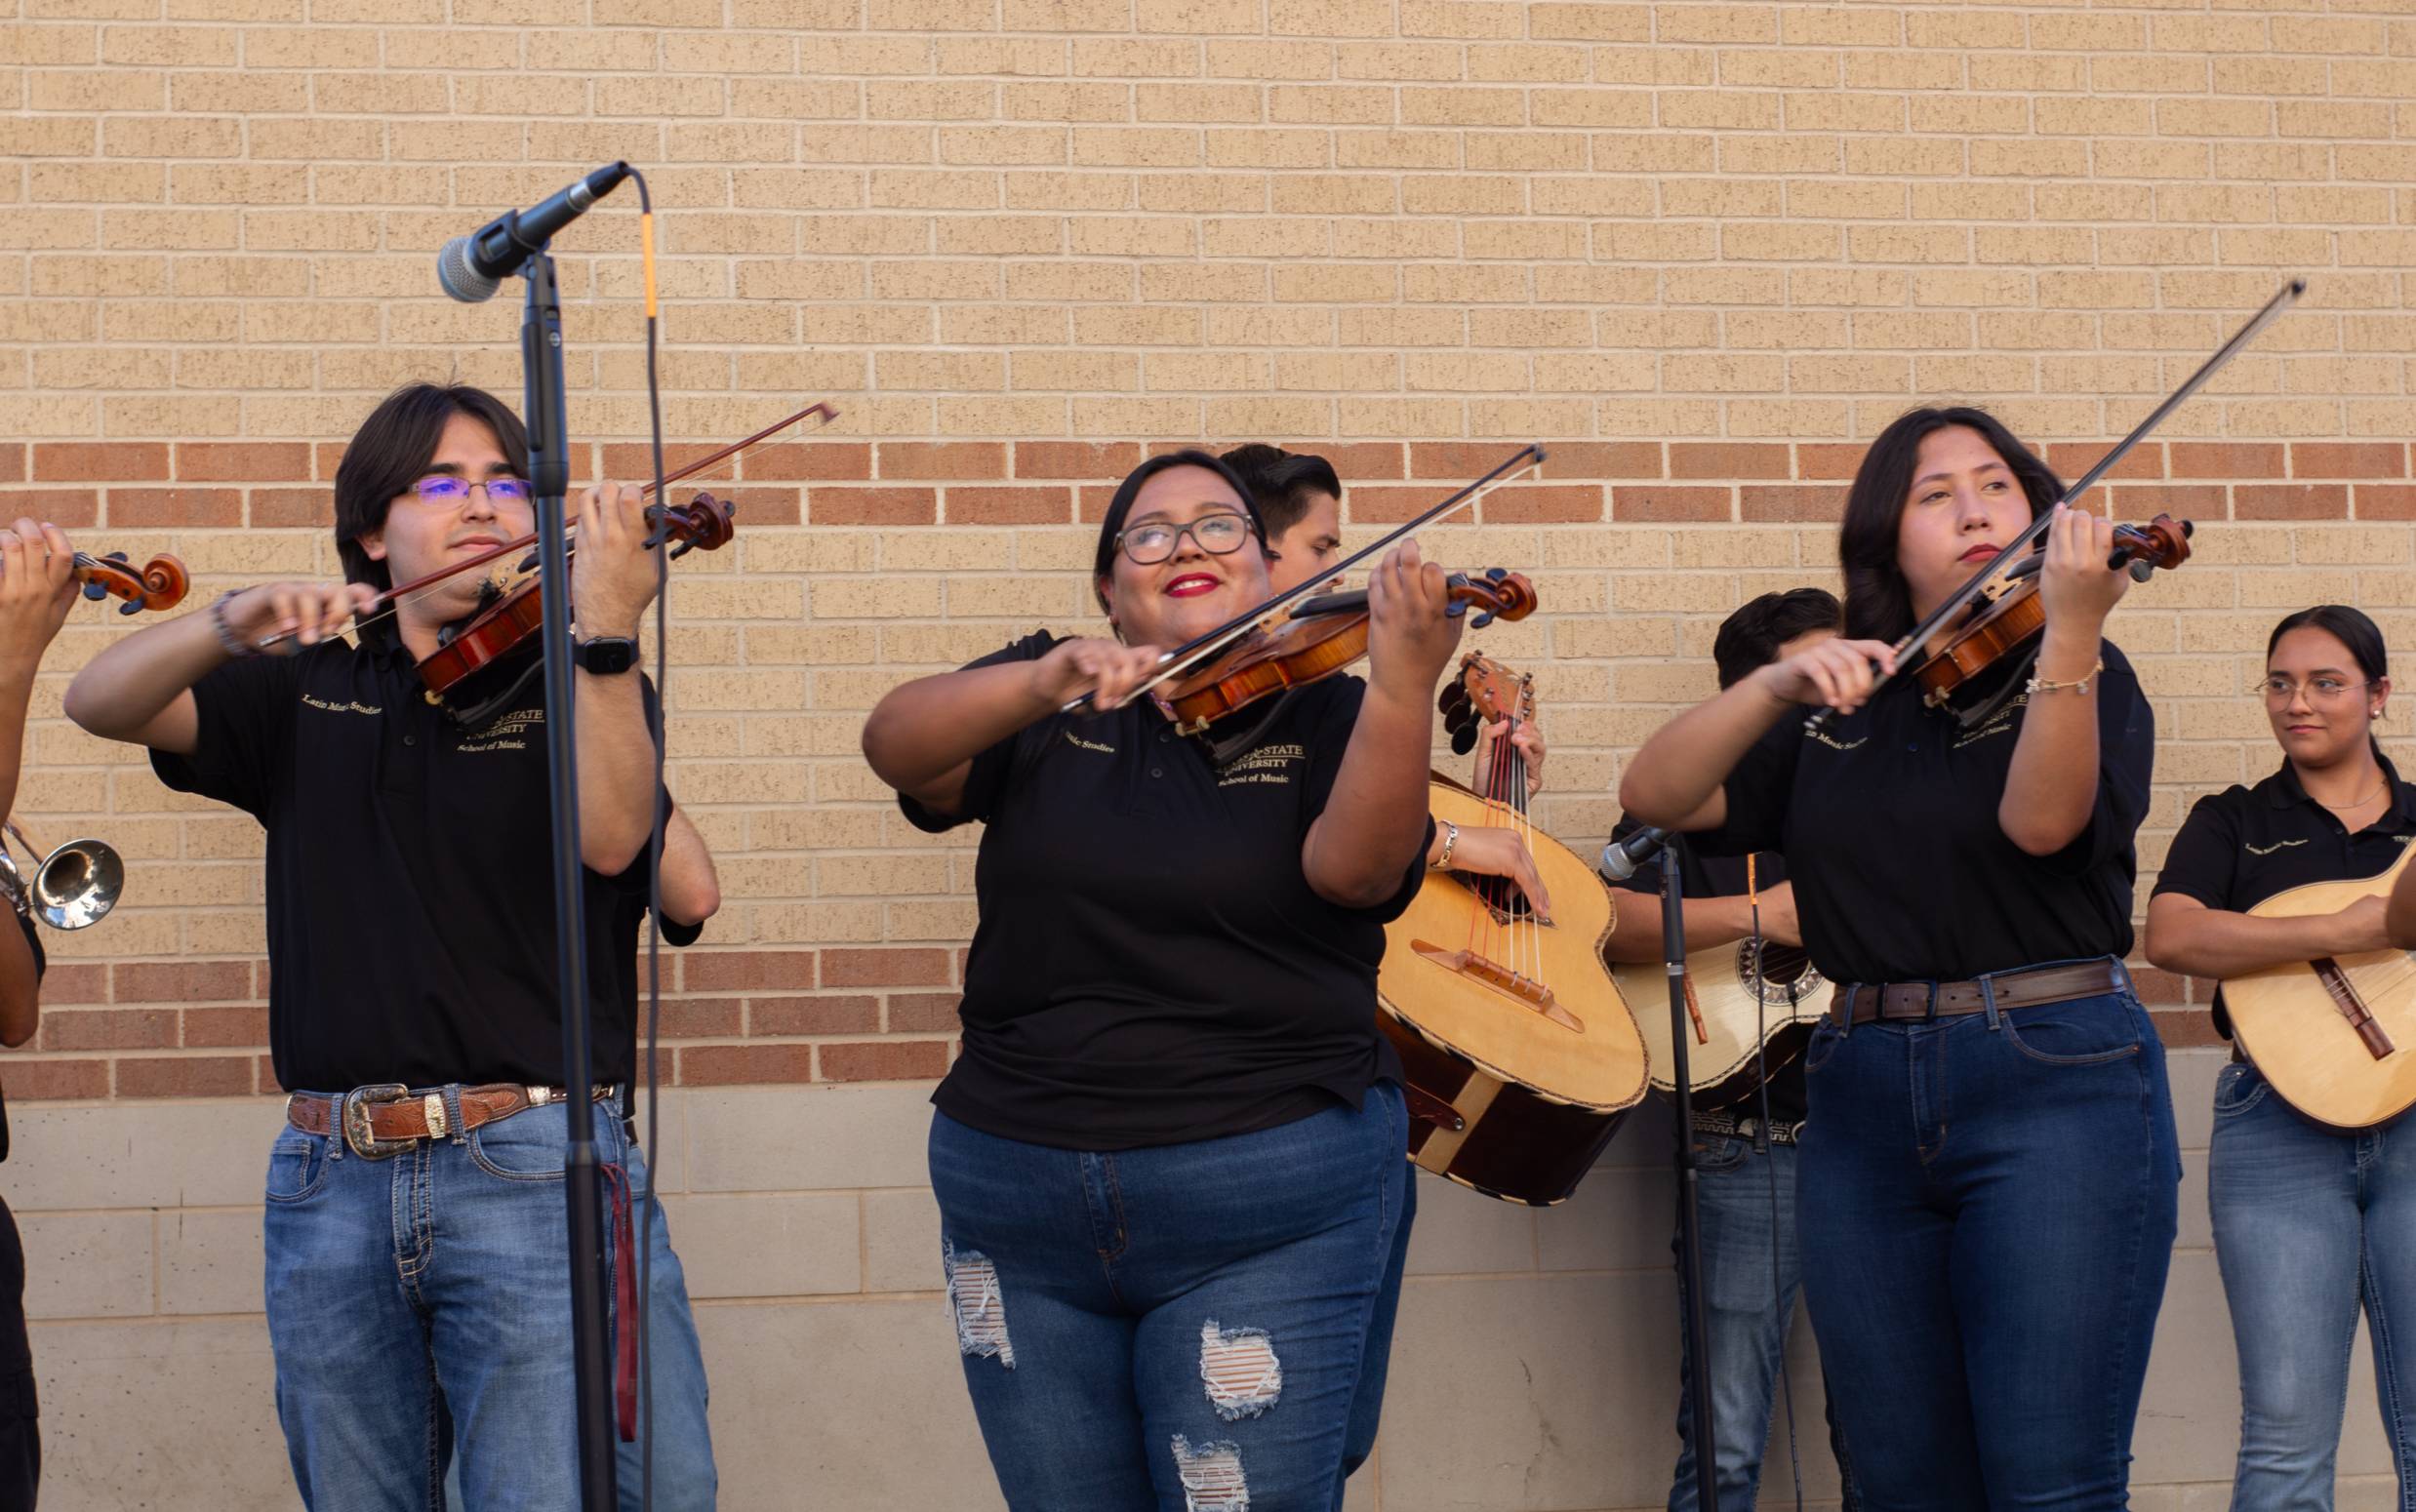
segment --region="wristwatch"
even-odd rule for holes
[[[630,670],[638,664],[638,644],[634,639],[624,637],[597,637],[581,641],[575,648],[574,660],[579,667],[588,672],[603,675],[620,674]]]

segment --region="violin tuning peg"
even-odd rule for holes
[[[106,592],[99,581],[86,581],[81,588],[82,596],[89,600],[98,601],[106,597]]]
[[[669,560],[676,560],[685,555],[695,548],[695,542],[692,538],[682,541],[668,553]]]
[[[121,616],[131,616],[141,613],[144,607],[142,601],[138,599],[124,601],[119,607],[118,612]]]
[[[2127,563],[2127,571],[2135,582],[2147,583],[2154,575],[2155,565],[2145,559],[2133,559]]]
[[[1509,575],[1508,570],[1500,567],[1487,569],[1484,576],[1491,581],[1498,582],[1505,580]]]
[[[1470,628],[1479,630],[1489,627],[1495,620],[1496,617],[1493,611],[1487,610],[1470,621]]]
[[[1477,733],[1476,726],[1473,722],[1463,725],[1451,735],[1451,743],[1454,754],[1467,756],[1472,749],[1475,742]]]
[[[1438,710],[1447,717],[1452,713],[1456,704],[1464,704],[1467,700],[1467,695],[1463,684],[1456,679],[1443,687],[1437,698]]]

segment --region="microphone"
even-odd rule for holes
[[[446,243],[437,259],[439,284],[450,297],[463,302],[481,302],[495,296],[503,280],[518,271],[528,258],[632,172],[626,162],[617,161],[584,177],[526,213],[507,212],[472,234]]]
[[[1602,876],[1614,882],[1630,880],[1644,862],[1671,840],[1671,831],[1665,828],[1647,827],[1638,830],[1625,839],[1612,841],[1603,848],[1597,869]]]

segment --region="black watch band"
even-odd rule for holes
[[[638,642],[628,637],[595,637],[579,642],[575,650],[575,662],[581,669],[603,676],[626,672],[637,666],[639,657]]]

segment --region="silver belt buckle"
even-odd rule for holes
[[[343,1095],[342,1124],[344,1140],[356,1155],[373,1160],[388,1158],[410,1148],[416,1141],[411,1139],[382,1140],[375,1137],[370,1128],[369,1111],[373,1106],[396,1103],[408,1099],[410,1090],[402,1084],[379,1084],[356,1089]]]

